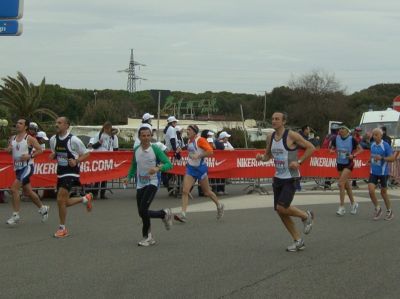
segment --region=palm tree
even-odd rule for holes
[[[12,116],[22,116],[38,122],[40,116],[46,115],[54,119],[58,117],[56,113],[50,109],[41,107],[42,99],[45,89],[45,79],[44,77],[39,86],[35,86],[33,83],[29,83],[25,76],[19,71],[16,78],[9,76],[2,78],[4,85],[0,85],[1,90],[0,105],[7,107]]]

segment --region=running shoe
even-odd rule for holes
[[[391,210],[387,210],[386,215],[384,219],[385,220],[389,221],[393,219],[394,215],[392,210],[390,209]]]
[[[303,239],[298,239],[300,240],[294,241],[294,243],[288,246],[286,250],[289,252],[294,252],[301,251],[305,249],[305,244]]]
[[[91,193],[89,193],[84,196],[83,195],[84,200],[83,202],[86,206],[87,212],[91,212],[92,208],[93,194]]]
[[[156,242],[152,237],[151,233],[150,235],[149,233],[148,237],[138,242],[138,246],[140,246],[147,247],[155,244]]]
[[[12,226],[17,224],[17,222],[18,224],[20,220],[20,216],[18,214],[14,214],[6,221],[6,225],[7,224]]]
[[[178,221],[182,223],[186,223],[187,221],[187,217],[185,215],[181,214],[174,214],[174,220]]]
[[[54,236],[56,238],[64,238],[68,236],[69,234],[68,235],[68,231],[65,227],[64,229],[60,227],[59,228],[55,233]]]
[[[49,212],[50,207],[46,205],[44,205],[39,209],[39,215],[40,213],[42,217],[41,221],[43,222],[46,222],[48,220]]]
[[[376,209],[375,207],[374,213],[373,220],[379,220],[382,214],[382,209],[380,206],[379,209]]]
[[[353,215],[357,214],[357,210],[359,206],[359,205],[356,201],[355,203],[351,205],[351,209],[350,213]]]
[[[220,203],[219,204],[217,207],[217,219],[221,219],[223,217],[224,213],[224,204]]]
[[[304,220],[303,221],[304,228],[303,230],[304,234],[309,234],[311,232],[313,224],[314,215],[313,211],[308,210],[306,211],[307,215],[307,218]]]
[[[166,208],[168,209],[164,209],[165,215],[165,216],[162,220],[164,223],[166,230],[170,230],[172,225],[172,212],[170,208]]]
[[[336,213],[338,216],[344,216],[346,212],[345,207],[343,206],[339,206],[339,207]]]

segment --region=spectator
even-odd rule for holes
[[[309,139],[310,133],[310,129],[309,125],[304,125],[299,132],[299,133],[304,139],[308,141],[310,138]]]
[[[49,139],[44,131],[39,131],[36,136],[36,138],[38,141],[43,150],[45,150],[46,146],[45,142],[49,140]]]
[[[111,122],[108,121],[104,123],[102,128],[100,132],[94,137],[92,145],[93,151],[102,152],[109,151],[113,151],[114,149],[114,142],[115,136],[112,135],[112,126]],[[108,199],[105,195],[105,194],[107,187],[107,182],[105,181],[101,181],[100,199]],[[95,189],[93,191],[94,196],[97,197],[98,195],[99,184],[98,182],[94,185]]]
[[[119,142],[117,134],[118,135],[120,131],[118,128],[112,128],[111,133],[111,137],[113,141],[113,151],[118,151],[119,149]]]
[[[144,113],[142,117],[142,121],[137,130],[138,133],[139,131],[139,129],[143,127],[148,127],[152,132],[152,126],[151,121],[154,117],[154,115],[152,115],[149,113]],[[139,146],[140,144],[140,140],[137,132],[135,139],[134,145],[133,147],[135,148]]]
[[[234,150],[234,148],[231,144],[228,139],[232,136],[225,131],[224,131],[220,133],[218,137],[220,143],[221,142],[224,146],[224,150]],[[225,189],[226,183],[226,179],[217,179],[217,194],[220,195],[226,195],[228,194]]]
[[[383,140],[389,144],[391,147],[392,145],[392,141],[391,137],[387,135],[387,128],[384,126],[382,126],[381,129],[383,133],[382,140]]]
[[[170,116],[167,120],[167,125],[164,130],[165,138],[165,144],[169,152],[173,152],[176,159],[180,160],[181,158],[180,154],[181,150],[178,143],[178,139],[175,127],[177,126],[178,120],[174,117],[176,116]],[[169,185],[169,182],[172,177],[172,175],[168,173],[162,173],[162,178],[163,184],[168,190],[170,196],[175,195],[171,192],[174,188]]]

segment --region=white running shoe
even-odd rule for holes
[[[313,223],[314,215],[313,211],[308,210],[306,211],[307,215],[307,220],[306,218],[303,222],[304,227],[303,230],[304,234],[309,234],[311,232]]]
[[[373,220],[379,220],[382,214],[382,209],[380,206],[379,209],[376,209],[375,207],[374,213]]]
[[[351,205],[351,209],[350,213],[353,215],[357,214],[357,210],[359,206],[359,205],[356,201],[355,203]]]
[[[224,213],[224,204],[220,203],[219,204],[217,207],[217,219],[221,219],[223,217]]]
[[[149,233],[147,238],[143,239],[142,241],[138,242],[138,246],[140,246],[147,247],[155,244],[157,242],[151,237],[153,236]]]
[[[14,214],[6,221],[6,225],[7,224],[12,226],[17,224],[20,220],[20,216],[18,214]]]
[[[389,221],[393,219],[394,217],[393,211],[390,209],[391,210],[387,210],[386,215],[384,219],[385,220]]]
[[[303,239],[298,239],[300,240],[294,241],[294,243],[288,246],[286,250],[289,252],[294,252],[301,251],[305,249],[305,244]]]
[[[164,209],[165,215],[165,216],[162,220],[164,223],[166,230],[170,230],[172,225],[172,212],[170,208],[166,208],[168,209]]]
[[[39,215],[40,213],[42,217],[41,221],[43,222],[46,222],[48,220],[49,212],[50,207],[46,205],[44,205],[39,209]]]
[[[346,212],[345,207],[343,206],[339,206],[339,207],[336,213],[338,216],[344,216]]]

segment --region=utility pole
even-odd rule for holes
[[[147,80],[136,75],[135,67],[138,66],[147,66],[134,60],[133,49],[131,49],[131,52],[129,66],[127,69],[118,71],[119,72],[124,72],[128,73],[127,90],[129,93],[133,93],[137,91],[136,86],[136,81],[139,80]]]

